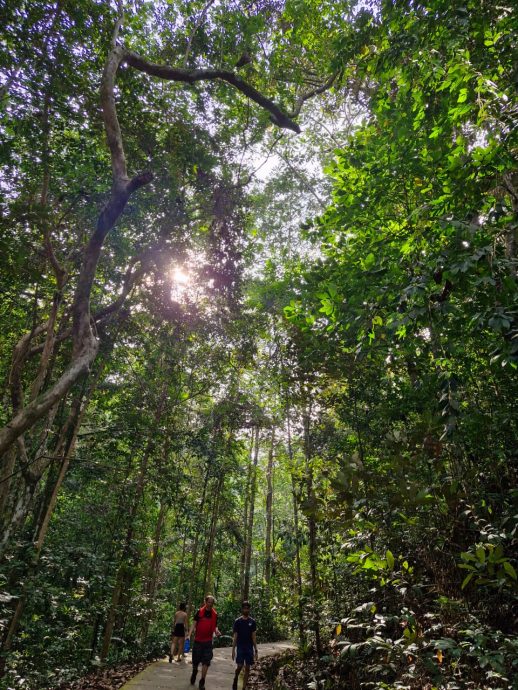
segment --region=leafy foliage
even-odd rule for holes
[[[172,616],[181,600],[194,609],[207,591],[215,592],[225,646],[242,596],[250,596],[260,641],[297,637],[301,652],[274,663],[260,682],[291,690],[478,689],[516,688],[517,663],[516,615],[518,526],[517,485],[518,248],[516,145],[516,36],[512,6],[489,0],[465,3],[264,1],[249,4],[189,2],[123,3],[120,17],[109,4],[88,1],[8,5],[2,30],[0,240],[2,427],[38,386],[51,386],[70,357],[74,296],[84,250],[111,186],[110,165],[98,105],[99,87],[116,19],[121,20],[120,42],[160,64],[231,71],[300,120],[305,132],[297,139],[270,128],[269,115],[225,83],[165,83],[121,66],[115,95],[129,171],[152,170],[153,181],[132,198],[103,247],[92,288],[91,311],[101,349],[91,371],[3,457],[0,491],[3,560],[0,566],[3,687],[56,688],[96,669],[159,656],[167,650]],[[49,362],[42,366],[46,337],[43,323],[56,338]]]

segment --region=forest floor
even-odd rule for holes
[[[59,686],[58,690],[117,690],[122,687],[128,681],[145,669],[151,662],[149,661],[139,661],[119,665],[101,670],[95,670],[80,678],[74,681],[65,683]]]
[[[282,653],[262,658],[252,669],[247,690],[272,690],[275,683],[283,672],[285,665],[293,662],[297,655],[297,653],[294,648],[290,648],[282,652]],[[299,686],[304,689],[308,684]]]

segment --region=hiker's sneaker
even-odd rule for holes
[[[202,690],[205,688],[205,679],[203,678],[201,678],[199,684],[199,689]]]
[[[193,685],[195,685],[197,673],[197,669],[194,669],[192,672],[190,680],[190,684]]]
[[[238,678],[239,677],[235,676],[232,686],[232,690],[238,690]]]
[[[171,655],[169,655],[169,663],[172,663],[173,659]]]

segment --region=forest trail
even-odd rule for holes
[[[121,690],[150,690],[154,689],[173,690],[190,690],[198,687],[198,683],[194,686],[190,686],[191,664],[191,655],[187,654],[184,662],[170,664],[166,658],[152,664],[122,687]],[[231,648],[216,648],[214,652],[214,657],[207,678],[206,686],[207,690],[230,690],[233,678],[235,666],[231,658]],[[260,658],[277,654],[294,647],[291,642],[285,641],[281,642],[258,644]],[[240,679],[240,689],[242,680]]]

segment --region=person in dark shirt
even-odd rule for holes
[[[242,615],[234,621],[233,632],[232,660],[235,660],[237,665],[234,679],[232,689],[237,690],[239,676],[244,667],[243,684],[243,690],[246,688],[251,665],[258,659],[258,653],[256,637],[256,622],[250,615],[250,604],[247,600],[242,602]]]

